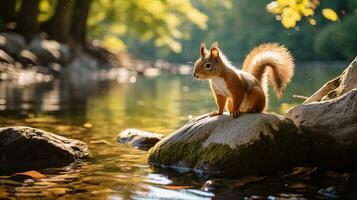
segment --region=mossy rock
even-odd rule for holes
[[[303,165],[309,160],[308,155],[310,147],[308,139],[301,133],[291,121],[281,116],[272,114],[258,113],[260,114],[243,114],[237,118],[233,118],[227,115],[212,117],[205,115],[200,116],[194,119],[184,126],[156,144],[149,152],[148,162],[155,166],[167,166],[183,168],[190,168],[197,172],[226,174],[242,176],[243,175],[271,173],[281,169],[286,169],[296,165]]]

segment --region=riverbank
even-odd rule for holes
[[[112,52],[98,45],[92,43],[85,46],[78,46],[75,44],[66,44],[60,43],[54,40],[49,40],[45,37],[40,35],[31,41],[26,41],[24,37],[14,32],[2,32],[0,35],[0,81],[14,81],[21,85],[26,85],[39,82],[49,82],[62,76],[75,79],[116,80],[120,82],[130,81],[130,77],[135,77],[139,75],[150,77],[158,76],[162,73],[181,74],[186,74],[191,73],[191,66],[174,64],[159,60],[155,61],[143,60],[135,58],[131,55],[125,52]]]

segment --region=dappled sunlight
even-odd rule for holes
[[[312,25],[316,25],[316,20],[312,17],[315,15],[315,11],[320,2],[319,0],[304,0],[300,1],[280,0],[276,0],[278,1],[273,1],[266,6],[267,10],[273,14],[278,15],[277,18],[282,24],[286,28],[291,28],[296,27],[298,22],[302,20],[302,18],[308,17],[309,23]],[[329,8],[323,8],[322,11],[322,15],[327,19],[333,21],[337,21],[339,17],[333,9]]]

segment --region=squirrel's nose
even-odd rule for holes
[[[199,78],[199,75],[195,73],[194,72],[194,77],[197,78]]]

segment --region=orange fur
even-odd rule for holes
[[[287,85],[290,82],[294,72],[294,65],[292,56],[289,52],[285,47],[275,43],[267,43],[259,46],[250,51],[250,52],[246,57],[243,64],[243,70],[248,72],[255,76],[257,80],[261,82],[266,91],[267,79],[262,76],[268,75],[271,83],[273,87],[275,94],[280,98],[282,94],[282,91]]]
[[[201,57],[196,61],[194,71],[194,76],[199,79],[209,79],[211,84],[211,88],[216,101],[218,111],[211,113],[211,116],[219,115],[223,113],[224,106],[233,117],[239,116],[240,112],[263,112],[267,107],[268,98],[267,87],[267,76],[268,76],[277,96],[280,97],[283,90],[291,80],[294,70],[294,65],[292,57],[286,48],[277,44],[263,44],[253,49],[247,56],[243,64],[243,70],[237,70],[232,66],[218,48],[218,44],[212,44],[211,51],[207,51],[204,44],[201,44],[200,51]]]

